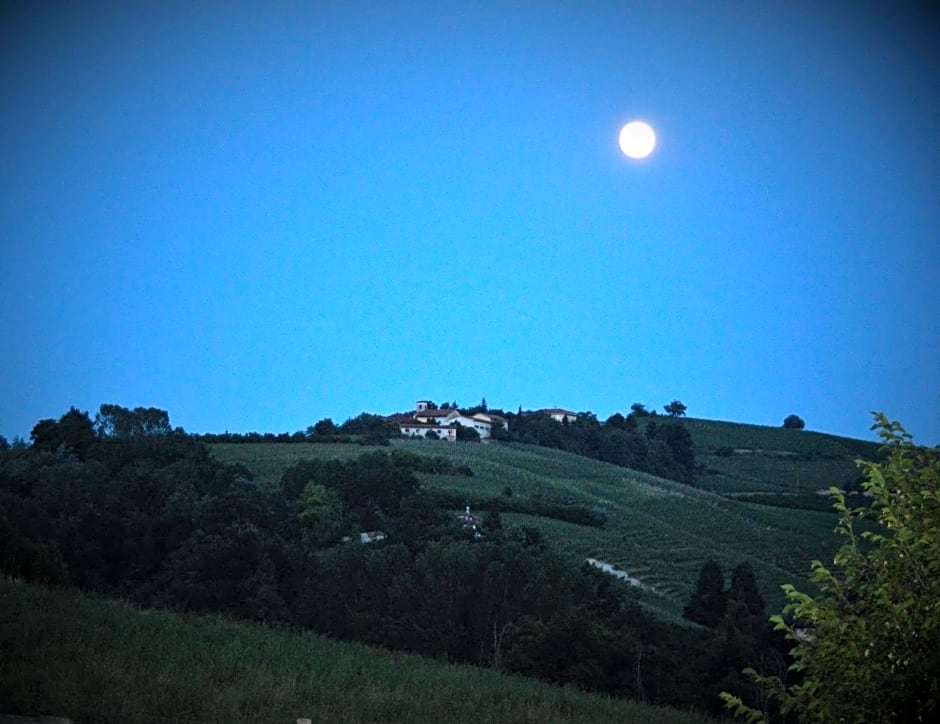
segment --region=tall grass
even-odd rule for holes
[[[421,657],[328,640],[312,634],[275,631],[259,625],[234,622],[223,618],[187,616],[159,611],[142,612],[92,596],[2,580],[0,592],[0,711],[16,714],[67,716],[78,722],[162,723],[167,722],[255,722],[292,724],[302,716],[317,722],[619,722],[692,724],[711,720],[697,714],[631,703],[466,666],[455,666]]]

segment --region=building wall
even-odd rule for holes
[[[491,438],[493,425],[499,425],[508,430],[508,423],[501,418],[496,419],[485,413],[478,413],[469,418],[456,410],[434,410],[428,409],[428,401],[421,400],[416,403],[416,411],[413,416],[414,424],[400,423],[401,435],[413,437],[425,437],[428,429],[433,429],[446,432],[446,440],[456,440],[456,430],[448,432],[446,428],[458,425],[476,430],[482,441]]]
[[[477,431],[481,439],[488,439],[491,435],[491,425],[484,421],[458,414],[456,414],[448,419],[447,424],[453,425],[458,424],[464,427],[468,427]]]
[[[499,424],[504,430],[508,430],[508,422],[504,419],[500,417],[495,417],[485,413],[478,413],[473,416],[474,420],[488,424],[489,424],[492,429],[492,425]]]
[[[421,425],[422,426],[413,425],[400,425],[399,429],[402,435],[406,437],[418,437],[425,438],[429,431],[435,431],[440,439],[442,432],[445,436],[446,441],[456,441],[456,429],[445,427],[436,427]]]

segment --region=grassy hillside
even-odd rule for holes
[[[167,722],[294,722],[302,716],[321,723],[406,721],[411,722],[636,722],[688,724],[711,721],[701,716],[596,696],[473,667],[457,666],[409,655],[332,641],[315,635],[273,631],[265,627],[213,617],[184,616],[158,611],[142,612],[91,596],[0,580],[0,713],[67,716],[78,722],[162,723]]]
[[[646,586],[641,593],[644,603],[671,618],[679,618],[704,560],[713,556],[728,571],[740,561],[750,561],[772,611],[782,606],[781,583],[803,581],[813,558],[830,559],[840,542],[834,534],[836,518],[824,503],[819,511],[779,507],[798,492],[815,496],[815,490],[849,482],[859,477],[853,459],[877,455],[877,444],[803,431],[686,419],[702,470],[696,486],[689,486],[552,449],[516,444],[490,444],[395,441],[395,446],[425,454],[442,455],[455,464],[471,466],[475,477],[421,475],[425,487],[479,508],[499,499],[516,512],[502,514],[504,525],[533,525],[539,527],[548,546],[576,559],[591,557],[606,561],[636,577]],[[250,445],[212,445],[218,459],[246,464],[263,485],[276,481],[288,466],[305,457],[356,457],[365,449],[355,445],[271,444]],[[564,522],[563,516],[547,517],[542,506],[538,515],[524,513],[527,500],[531,505],[580,506],[604,514],[607,523],[601,528]],[[765,493],[760,505],[738,497],[747,493]]]
[[[744,492],[765,492],[789,494],[814,493],[832,486],[843,487],[859,481],[859,471],[854,461],[859,458],[871,460],[879,455],[879,444],[808,431],[694,419],[683,420],[692,437],[698,463],[704,468],[697,476],[698,485],[726,495]]]

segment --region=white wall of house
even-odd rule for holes
[[[428,401],[417,401],[416,410],[413,416],[413,421],[401,422],[399,426],[402,435],[408,437],[425,437],[430,429],[437,430],[447,440],[456,440],[456,430],[454,426],[458,425],[476,430],[482,440],[490,439],[494,425],[499,425],[504,429],[508,430],[508,421],[501,417],[480,412],[470,416],[464,415],[457,410],[449,409],[429,409]]]
[[[504,430],[508,430],[508,421],[504,418],[486,413],[481,412],[473,415],[473,419],[490,425],[491,426],[499,424]]]
[[[451,442],[456,440],[456,429],[451,427],[444,426],[422,425],[410,425],[404,424],[399,426],[402,436],[409,437],[417,437],[426,438],[429,431],[435,431],[439,437]]]
[[[566,419],[569,423],[577,421],[577,414],[569,411],[561,410],[549,410],[548,415],[558,422],[563,423]]]
[[[476,418],[476,416],[472,417],[468,417],[460,414],[455,411],[454,415],[448,417],[446,424],[451,425],[459,425],[476,430],[481,439],[488,439],[491,435],[491,425],[487,422]]]

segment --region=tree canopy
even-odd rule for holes
[[[669,416],[674,417],[678,417],[685,416],[687,408],[688,407],[678,400],[674,400],[663,407],[664,409]]]
[[[84,460],[95,441],[95,432],[87,412],[82,412],[72,406],[69,411],[62,415],[58,421],[51,419],[40,420],[33,428],[30,435],[34,446],[37,450],[46,450],[52,452],[60,450],[73,454],[80,460]]]
[[[797,414],[789,414],[784,420],[783,427],[789,429],[804,429],[805,423]]]
[[[839,518],[838,532],[847,539],[829,567],[814,560],[811,578],[819,593],[813,596],[784,585],[789,602],[782,613],[770,619],[791,643],[792,671],[799,680],[794,684],[746,670],[779,703],[782,713],[793,712],[803,721],[921,722],[933,719],[940,703],[940,448],[917,447],[901,425],[877,413],[875,425],[889,455],[882,463],[860,462],[866,474],[865,490],[872,498],[872,506],[849,508],[841,491],[831,488]],[[767,713],[748,706],[739,698],[723,692],[726,705],[751,722],[767,721]]]
[[[683,612],[684,618],[711,628],[716,627],[724,615],[726,609],[727,595],[724,589],[724,576],[718,563],[711,558],[701,567],[696,588]]]
[[[170,434],[171,430],[168,412],[152,407],[148,408],[138,407],[131,410],[115,404],[102,404],[95,418],[95,431],[102,437],[108,437],[122,439]]]

